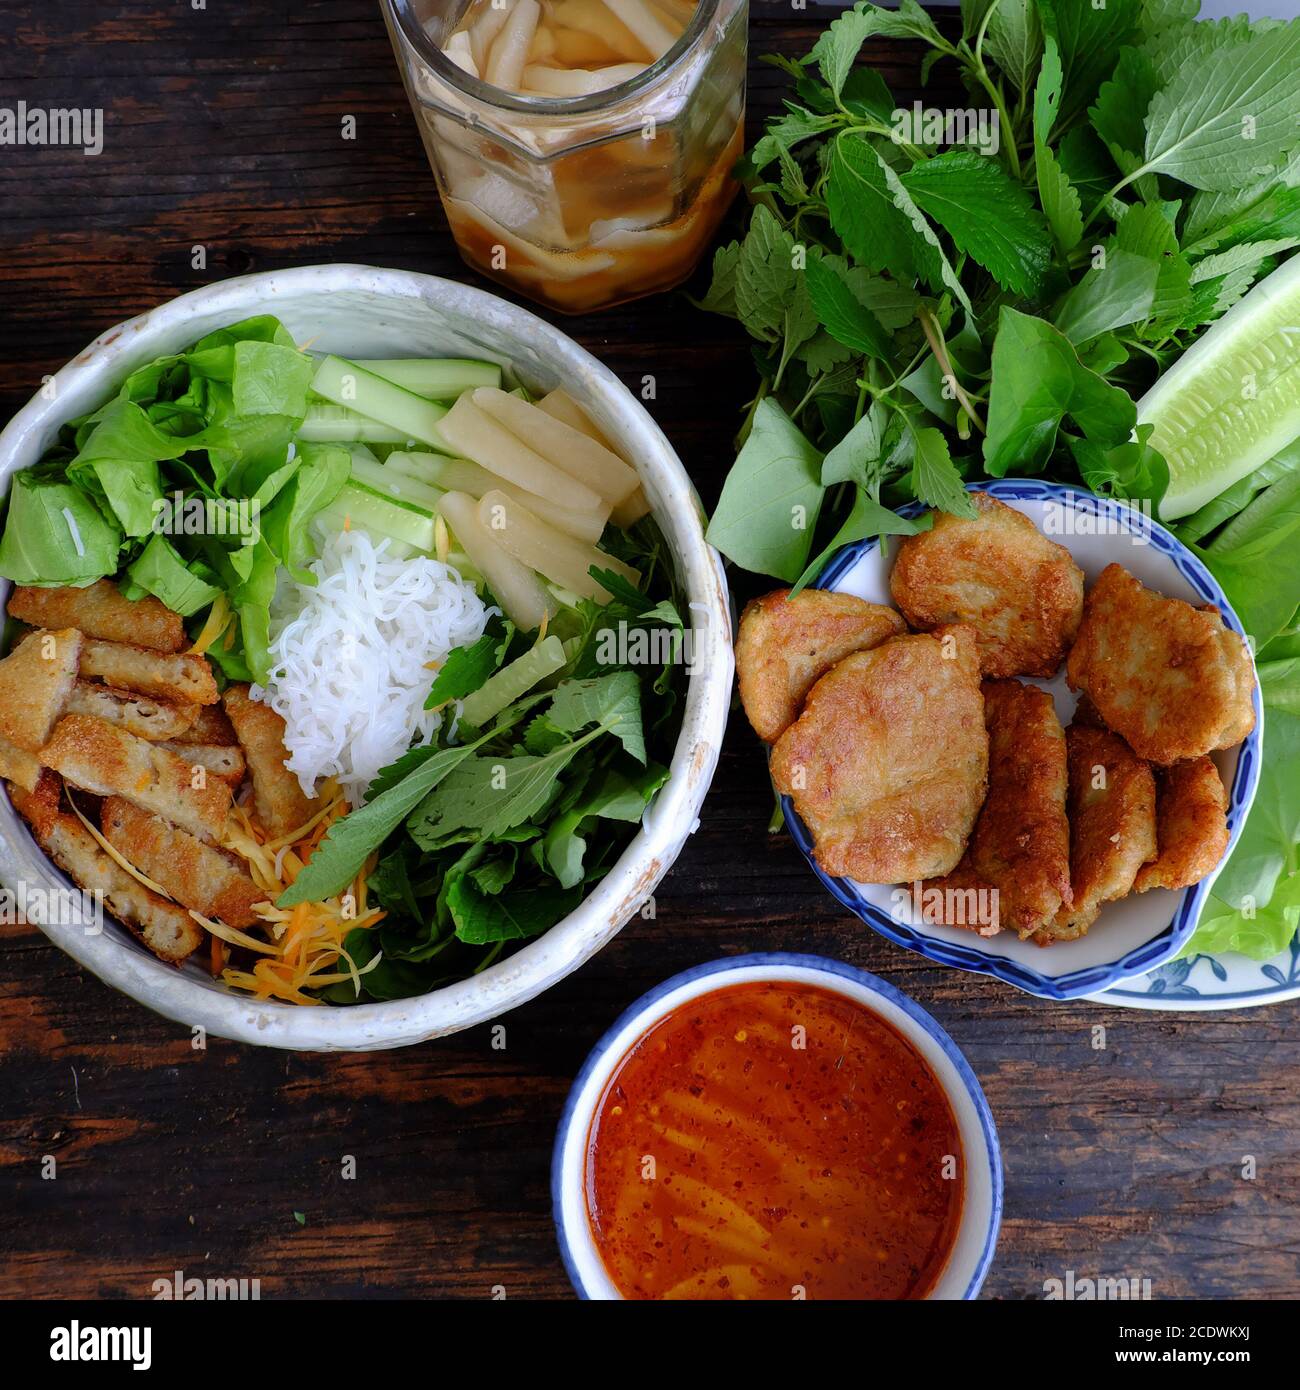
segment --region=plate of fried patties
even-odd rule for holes
[[[913,509],[923,529],[910,536],[850,545],[833,557],[811,589],[776,591],[749,602],[740,619],[736,655],[740,696],[751,725],[769,750],[771,775],[793,837],[831,892],[875,930],[935,961],[996,976],[1038,995],[1063,999],[1091,993],[1170,960],[1189,939],[1210,886],[1240,832],[1258,781],[1262,710],[1250,647],[1218,584],[1190,551],[1140,509],[1072,488],[1029,480],[998,480],[970,489],[971,517]]]

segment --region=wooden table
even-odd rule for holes
[[[569,1292],[552,1233],[548,1192],[550,1149],[565,1093],[590,1046],[625,1005],[676,970],[722,955],[775,948],[826,953],[877,972],[928,1007],[964,1050],[988,1095],[1004,1142],[1008,1194],[1001,1243],[985,1296],[1038,1299],[1049,1276],[1148,1277],[1156,1297],[1300,1295],[1300,1035],[1294,1006],[1223,1015],[1149,1014],[1036,1001],[994,981],[937,968],[875,936],[821,892],[787,837],[768,838],[769,793],[757,741],[736,717],[697,833],[657,894],[657,921],[637,921],[576,975],[506,1019],[507,1048],[494,1052],[486,1027],[405,1051],[340,1057],[289,1054],[216,1041],[194,1052],[187,1033],[101,985],[29,928],[7,928],[0,974],[0,1296],[146,1296],[170,1272],[260,1279],[264,1297],[343,1296],[564,1297]],[[452,248],[379,16],[368,0],[208,5],[10,0],[0,18],[0,105],[103,106],[106,144],[97,159],[69,149],[0,150],[0,410],[6,416],[101,329],[178,293],[233,274],[318,262],[364,262],[469,278]],[[711,505],[733,454],[729,443],[754,382],[745,338],[733,325],[668,296],[563,325],[633,386],[651,372],[659,385],[653,409]],[[805,52],[817,22],[755,18],[752,51]],[[870,51],[907,103],[918,94],[915,53],[883,43]],[[775,108],[779,74],[754,63],[753,114]],[[340,138],[343,116],[356,116],[356,140]],[[42,1179],[44,1155],[57,1159],[57,1179]]]

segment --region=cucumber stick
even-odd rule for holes
[[[1160,518],[1170,521],[1190,514],[1266,462],[1300,435],[1300,256],[1295,256],[1254,288],[1177,361],[1137,404],[1137,421],[1155,426],[1149,442],[1169,463],[1170,485],[1160,505]]]
[[[450,452],[438,429],[438,423],[447,412],[446,407],[425,399],[344,359],[328,356],[320,362],[311,385],[313,391],[325,399],[358,412],[435,449]]]
[[[305,418],[296,435],[299,439],[308,442],[331,443],[383,443],[407,445],[414,442],[409,434],[368,418],[346,407],[329,402],[319,401],[310,404]]]
[[[466,391],[486,386],[497,387],[501,386],[502,370],[497,364],[469,359],[355,359],[354,365],[424,398],[437,401],[452,400]]]
[[[422,508],[379,493],[354,477],[344,487],[337,497],[318,515],[326,524],[363,530],[376,542],[386,537],[431,555],[434,550],[435,521],[433,516]]]
[[[503,709],[563,666],[566,660],[563,644],[553,635],[545,638],[526,653],[488,678],[480,688],[465,698],[461,715],[468,723],[480,727]]]
[[[420,508],[432,515],[444,491],[416,480],[372,459],[358,458],[354,455],[351,477],[355,481],[392,500]]]

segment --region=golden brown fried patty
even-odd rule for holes
[[[167,891],[178,903],[241,929],[260,921],[253,908],[268,897],[229,855],[198,840],[161,817],[139,809],[122,797],[105,798],[101,812],[101,828],[105,837],[129,863]]]
[[[203,839],[217,840],[223,830],[233,800],[230,786],[214,777],[198,778],[185,760],[153,743],[143,740],[108,722],[85,715],[67,715],[58,723],[48,744],[39,755],[43,763],[61,773],[67,781],[97,796],[122,795],[145,809],[157,813]]]
[[[237,789],[243,782],[246,770],[246,761],[238,745],[213,745],[175,741],[165,741],[159,746],[173,753],[194,768],[202,767],[209,773]]]
[[[40,759],[36,755],[18,747],[0,736],[0,776],[27,792],[32,792],[36,790],[42,771]]]
[[[1157,857],[1139,869],[1133,891],[1141,893],[1153,888],[1181,889],[1203,880],[1219,863],[1226,852],[1229,836],[1226,818],[1228,795],[1216,766],[1209,756],[1185,760],[1157,773]]]
[[[287,753],[284,742],[285,720],[267,705],[250,697],[247,685],[231,685],[223,694],[222,701],[245,757],[253,785],[255,809],[262,826],[275,839],[304,825],[319,808],[315,801],[304,796],[297,777],[285,767]]]
[[[100,846],[76,815],[59,812],[46,832],[36,836],[48,855],[86,892],[99,892],[120,921],[135,932],[153,953],[168,963],[179,965],[199,946],[205,934],[185,909],[145,887],[118,865]]]
[[[33,633],[22,640],[11,654],[0,661],[0,737],[18,748],[35,753],[43,746],[75,687],[83,639],[75,628],[57,631]]]
[[[779,738],[772,752],[771,773],[778,789],[789,796],[812,836],[816,860],[827,873],[873,883],[909,882],[948,873],[959,861],[985,793],[988,753],[974,632],[958,627],[929,634],[896,637],[869,651],[849,654],[811,688],[801,717]]]
[[[112,580],[102,579],[84,588],[16,586],[9,599],[8,608],[10,615],[35,627],[52,628],[76,628],[87,636],[132,644],[168,653],[178,651],[184,643],[185,635],[181,617],[150,595],[133,601],[124,598]]]
[[[234,746],[237,742],[235,732],[223,708],[218,704],[198,706],[196,719],[182,732],[172,736],[172,741],[184,743],[195,743],[219,746]]]
[[[1041,944],[1083,935],[1098,916],[1102,905],[1127,896],[1142,865],[1157,856],[1155,783],[1151,768],[1111,731],[1072,724],[1066,735],[1069,776],[1068,813],[1071,838],[1070,858],[1073,907],[1063,908],[1035,939]]]
[[[906,630],[903,620],[893,609],[870,603],[853,595],[807,588],[791,599],[786,588],[749,602],[741,616],[736,651],[738,685],[746,714],[759,737],[772,743],[794,720],[810,687],[836,663],[851,652],[870,649]]]
[[[1049,694],[1037,687],[1009,679],[983,683],[985,718],[989,734],[989,789],[964,857],[954,873],[932,885],[942,889],[991,888],[997,891],[999,922],[1026,937],[1045,925],[1072,902],[1069,854],[1069,827],[1066,814],[1067,772],[1066,741]],[[981,926],[981,934],[993,934]]]
[[[1083,620],[1067,666],[1070,687],[1085,693],[1108,728],[1122,736],[1138,756],[1163,766],[1235,745],[1254,728],[1254,674],[1248,652],[1240,637],[1225,628],[1216,608],[1199,608],[1148,589],[1116,563],[1106,568],[1086,596]]]
[[[969,493],[980,514],[974,521],[935,511],[933,528],[902,540],[891,578],[891,594],[911,626],[925,631],[946,623],[968,623],[977,633],[982,675],[995,678],[1022,675],[1049,677],[1057,671],[1078,627],[1083,598],[1083,574],[1065,548],[1047,539],[1027,517],[986,493]]]
[[[33,787],[28,788],[8,782],[7,789],[14,807],[29,825],[38,840],[47,835],[52,828],[59,813],[63,790],[62,779],[50,769],[42,768]]]
[[[131,733],[151,741],[160,741],[179,738],[192,726],[198,712],[206,707],[186,702],[158,700],[80,679],[76,684],[65,708],[65,712],[94,716],[119,725]]]
[[[165,654],[134,645],[93,639],[85,641],[79,667],[83,676],[98,678],[108,685],[166,700],[187,701],[203,705],[215,703],[219,697],[215,679],[205,657],[188,654]]]

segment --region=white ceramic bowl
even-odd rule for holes
[[[637,834],[610,871],[578,908],[550,931],[478,976],[408,1000],[343,1007],[307,1008],[243,997],[216,983],[196,964],[178,971],[156,959],[111,920],[97,936],[60,919],[37,921],[51,940],[110,985],[175,1021],[249,1043],[308,1050],[370,1050],[410,1044],[478,1024],[524,1003],[574,970],[610,940],[655,889],[694,828],[717,761],[729,707],[733,666],[728,595],[719,557],[704,541],[702,508],[686,473],[661,430],[618,378],[572,340],[534,315],[476,288],[417,273],[350,265],[321,265],[231,279],[184,295],[105,332],[56,375],[52,388],[33,398],[0,435],[0,491],[7,492],[11,474],[35,464],[65,422],[103,404],[131,370],[161,354],[180,351],[207,333],[254,314],[273,313],[302,341],[320,350],[361,358],[448,355],[509,361],[526,385],[544,390],[563,383],[635,465],[678,565],[695,629],[694,662],[670,776]],[[45,858],[7,801],[0,795],[0,882],[11,888],[66,889],[68,881]],[[7,598],[8,584],[0,581],[0,604]]]
[[[936,962],[994,976],[1037,996],[1061,1000],[1089,995],[1154,969],[1176,956],[1192,935],[1211,887],[1239,838],[1259,783],[1264,712],[1257,682],[1254,697],[1256,727],[1242,744],[1213,756],[1228,791],[1229,847],[1216,869],[1200,883],[1177,892],[1159,888],[1106,905],[1085,937],[1041,947],[1006,930],[987,939],[963,928],[922,923],[912,911],[908,889],[832,877],[820,869],[811,853],[811,839],[788,798],[783,798],[786,824],[814,871],[833,895],[882,935]],[[1223,591],[1199,559],[1162,526],[1128,506],[1068,486],[1031,479],[1003,479],[971,484],[1031,518],[1044,533],[1070,551],[1090,587],[1108,563],[1118,562],[1144,584],[1166,595],[1218,607],[1229,630],[1244,632]],[[888,583],[899,544],[895,539],[882,547],[872,541],[843,548],[815,581],[819,587],[852,593],[875,603],[893,604]],[[1050,681],[1028,681],[1052,692],[1062,724],[1067,726],[1078,698],[1067,687],[1064,668]]]
[[[632,1047],[659,1021],[689,1001],[722,988],[755,981],[804,982],[852,999],[882,1017],[914,1045],[941,1084],[957,1122],[965,1161],[961,1223],[952,1252],[929,1297],[938,1300],[975,1299],[991,1263],[998,1238],[1003,1200],[1002,1160],[996,1129],[986,1099],[968,1063],[946,1032],[910,998],[872,974],[825,957],[790,953],[760,953],[712,962],[676,975],[638,1000],[611,1026],[590,1054],[572,1088],[560,1124],[552,1159],[552,1201],[559,1245],[570,1278],[580,1298],[602,1300],[622,1299],[601,1259],[592,1234],[587,1205],[587,1161],[591,1124],[610,1077]]]

